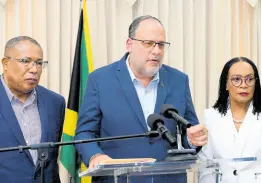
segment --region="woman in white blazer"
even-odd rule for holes
[[[220,77],[219,88],[219,94],[218,99],[213,107],[205,110],[204,115],[204,122],[209,132],[208,142],[198,154],[199,158],[203,160],[210,159],[225,159],[224,163],[220,163],[220,177],[216,180],[215,174],[204,172],[200,174],[200,183],[213,183],[217,182],[226,183],[261,183],[261,118],[260,114],[261,110],[261,91],[259,75],[256,67],[252,61],[244,57],[240,57],[238,58],[233,58],[225,64]],[[237,158],[245,158],[250,159],[250,157],[255,157],[258,161],[249,161],[228,163],[226,160],[231,160]]]

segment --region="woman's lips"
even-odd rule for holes
[[[242,92],[240,93],[239,94],[239,95],[244,96],[248,96],[248,93],[246,92]]]

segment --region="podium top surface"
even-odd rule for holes
[[[115,164],[101,164],[93,168],[88,169],[80,173],[79,172],[79,176],[110,176],[131,175],[135,176],[144,175],[153,175],[183,173],[185,173],[193,169],[209,170],[219,169],[220,166],[224,164],[228,165],[232,164],[236,164],[248,162],[258,161],[256,157],[244,157],[246,158],[224,159],[209,159],[204,161],[198,160],[173,161],[168,162],[163,161],[155,162],[137,162],[133,163]]]
[[[79,176],[106,176],[123,175],[127,174],[138,175],[165,174],[180,173],[185,173],[186,169],[192,168],[191,167],[191,165],[196,163],[196,160],[186,160],[188,161],[167,162],[138,162],[134,163],[116,164],[109,164],[99,165],[93,168],[89,169],[80,173]],[[162,172],[165,171],[165,173]]]

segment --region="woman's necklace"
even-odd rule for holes
[[[237,120],[234,118],[233,117],[233,121],[237,123],[242,123],[244,121],[242,120]]]

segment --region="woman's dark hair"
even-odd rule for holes
[[[257,112],[257,116],[261,111],[261,90],[260,81],[257,68],[253,62],[247,58],[243,57],[236,57],[227,62],[224,67],[221,74],[219,82],[219,88],[218,99],[214,105],[213,107],[218,110],[220,114],[226,115],[228,108],[228,98],[229,94],[227,90],[226,89],[227,85],[228,73],[232,65],[240,61],[245,62],[251,65],[253,69],[254,73],[254,77],[256,78],[254,94],[252,102],[253,106],[253,111],[251,112],[255,115]]]

